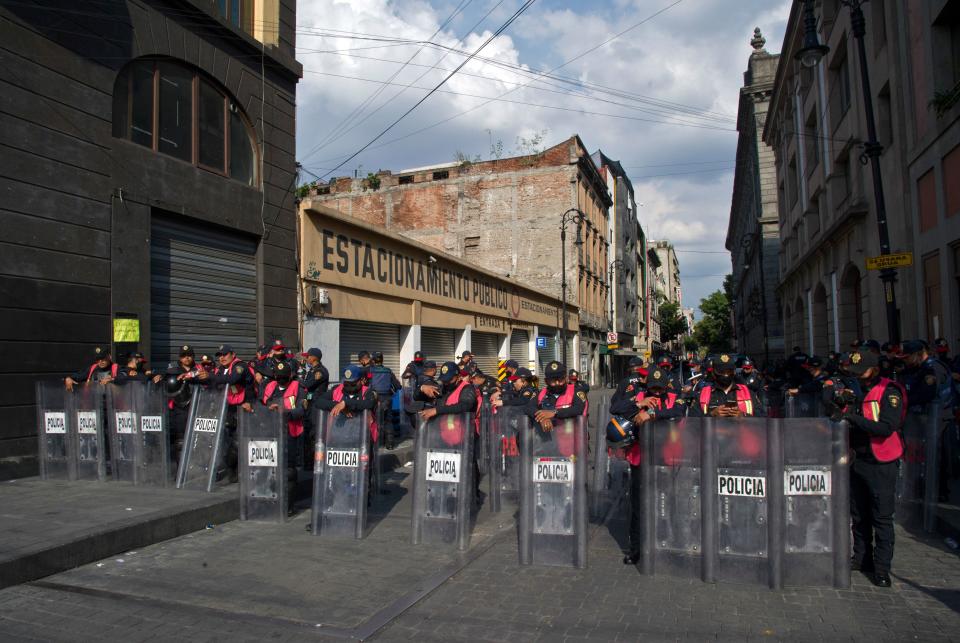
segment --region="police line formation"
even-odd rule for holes
[[[921,340],[894,346],[859,341],[844,355],[808,356],[799,350],[762,372],[745,356],[726,354],[680,360],[664,353],[648,365],[636,356],[610,398],[591,409],[578,373],[553,360],[544,367],[542,389],[532,371],[508,359],[497,379],[480,371],[469,351],[440,365],[418,352],[398,379],[378,353],[362,352],[332,387],[319,348],[294,356],[278,339],[244,362],[228,344],[219,346],[215,362],[182,345],[178,362],[155,374],[139,352],[117,365],[106,349],[96,348],[93,364],[59,382],[37,383],[42,478],[105,479],[210,491],[221,481],[240,481],[241,519],[284,521],[292,512],[299,472],[313,473],[311,532],[320,536],[364,538],[371,495],[381,491],[379,447],[392,448],[405,430],[414,432],[415,452],[411,536],[413,543],[444,543],[467,549],[474,510],[484,501],[479,482],[486,477],[488,510],[501,511],[504,500],[518,504],[519,563],[586,566],[588,515],[602,521],[621,510],[629,515],[629,548],[622,561],[648,574],[690,575],[708,581],[754,582],[776,588],[788,585],[849,587],[851,570],[866,572],[879,587],[889,587],[894,547],[893,518],[931,530],[937,504],[960,469],[953,412],[958,371],[941,339],[934,352]],[[588,420],[606,436],[589,445]]]

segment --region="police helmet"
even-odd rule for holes
[[[634,424],[631,420],[617,416],[613,416],[608,422],[606,428],[606,437],[607,445],[613,449],[623,449],[629,447],[635,440],[635,429]]]
[[[168,374],[164,381],[164,391],[166,396],[170,398],[176,397],[182,390],[186,383],[178,378],[177,374]]]

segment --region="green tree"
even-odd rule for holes
[[[672,302],[663,302],[659,305],[657,318],[660,328],[660,336],[662,341],[667,342],[673,342],[688,331],[686,319],[682,315],[679,304]]]
[[[732,329],[730,318],[730,299],[723,291],[718,290],[701,300],[700,307],[702,317],[695,326],[694,338],[700,347],[704,348],[711,353],[725,352],[731,350]]]

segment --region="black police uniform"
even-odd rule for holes
[[[225,463],[230,475],[230,481],[234,483],[237,479],[238,458],[237,443],[237,409],[245,403],[255,403],[257,393],[252,376],[246,363],[242,361],[238,361],[232,365],[224,366],[218,364],[215,370],[209,374],[206,382],[211,385],[233,386],[243,390],[244,394],[243,401],[238,404],[228,404],[225,416],[225,422],[227,451]],[[218,350],[218,355],[235,352],[229,345],[221,345]]]
[[[284,381],[284,377],[277,377],[277,383],[270,396],[262,396],[261,400],[266,407],[275,404],[279,407],[277,411],[283,414],[284,427],[286,431],[288,421],[304,420],[307,413],[307,392],[303,386],[298,386],[297,395],[292,409],[287,409],[285,405],[285,394],[290,385],[290,381]],[[296,497],[297,468],[303,466],[303,444],[306,433],[306,428],[301,436],[293,436],[288,433],[286,437],[286,475],[287,509],[288,513],[292,512]]]
[[[853,567],[873,572],[878,580],[886,577],[887,585],[894,551],[894,513],[899,461],[881,463],[875,457],[870,445],[870,436],[885,437],[902,430],[904,399],[898,386],[889,383],[879,401],[879,413],[877,422],[862,415],[863,394],[859,395],[841,416],[851,424],[850,442],[855,455],[850,471],[850,483],[851,517],[853,525]],[[863,388],[868,392],[873,387],[869,384]]]
[[[586,405],[586,394],[582,392],[576,392],[573,396],[572,403],[568,407],[557,409],[556,403],[566,390],[567,384],[564,384],[564,390],[557,393],[550,391],[549,387],[544,386],[545,394],[542,400],[539,399],[539,393],[527,403],[527,415],[533,420],[536,426],[535,416],[538,410],[547,410],[556,411],[555,417],[559,419],[571,418],[583,415]],[[551,379],[566,379],[566,374],[563,366],[556,362],[550,362],[544,370],[544,381]]]
[[[173,462],[178,463],[182,452],[184,438],[186,431],[194,388],[200,382],[197,378],[198,370],[196,364],[191,368],[186,368],[179,361],[175,364],[170,364],[165,373],[165,377],[181,377],[176,388],[166,388],[165,392],[168,402],[169,429],[171,438],[171,454]],[[181,352],[181,357],[188,355],[192,357],[194,353],[186,346]]]
[[[625,398],[635,398],[637,394],[646,388],[643,382],[644,376],[634,371],[629,373],[619,382],[611,399],[611,405]],[[637,368],[635,365],[630,368]]]
[[[642,481],[642,466],[630,463],[630,492],[629,551],[623,562],[627,564],[634,564],[639,560],[642,549],[642,500],[643,496]],[[659,408],[648,410],[653,420],[680,419],[686,415],[687,407],[683,399],[678,395],[670,407],[669,394],[666,387],[670,375],[656,368],[649,376],[648,387],[659,389],[659,393],[645,392],[645,399],[654,398],[659,400]],[[635,398],[623,398],[615,405],[611,405],[610,414],[626,418],[634,418],[639,412]],[[634,438],[639,439],[638,433]],[[605,448],[601,445],[597,448]]]

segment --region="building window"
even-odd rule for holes
[[[142,59],[133,62],[121,71],[115,84],[113,132],[115,136],[250,185],[256,185],[256,153],[252,130],[237,104],[227,93],[197,70],[184,65],[164,60]]]
[[[433,180],[443,180],[449,178],[449,171],[444,170],[442,171],[435,171],[432,176]]]
[[[249,33],[252,31],[253,15],[253,0],[217,0],[216,6],[219,14],[231,24]]]
[[[960,146],[957,146],[946,155],[943,159],[943,176],[944,192],[945,214],[948,218],[960,213]]]
[[[934,171],[931,169],[920,178],[917,183],[919,224],[920,231],[924,232],[934,228],[937,224],[937,217],[935,175]]]
[[[839,125],[852,103],[852,91],[849,61],[844,52],[842,52],[843,57],[834,63],[830,76],[831,91],[830,89],[831,117],[835,127]]]
[[[399,185],[406,185],[413,184],[414,180],[414,175],[407,175],[405,176],[400,176],[398,180]]]

